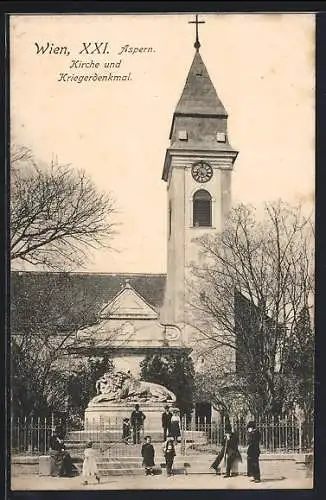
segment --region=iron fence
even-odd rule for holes
[[[15,419],[11,419],[10,437],[11,443],[11,454],[35,454],[39,455],[44,454],[49,451],[49,443],[51,435],[55,427],[53,418],[23,418],[19,418]]]
[[[260,448],[262,453],[278,453],[282,454],[295,453],[310,453],[313,449],[314,427],[313,422],[303,422],[293,417],[280,420],[264,420],[258,419],[255,424],[260,433]],[[189,426],[185,421],[183,424],[182,438],[185,452],[208,452],[216,450],[222,443],[225,432],[225,422],[207,423],[205,421]],[[247,448],[247,421],[235,418],[230,421],[232,429],[236,432],[239,438],[239,448]]]
[[[139,455],[139,446],[143,441],[144,435],[150,433],[155,444],[163,441],[163,433],[162,429],[143,428],[140,432],[140,443],[134,444],[132,432],[128,440],[122,437],[122,423],[117,418],[105,422],[88,422],[86,430],[61,419],[52,418],[19,418],[11,420],[11,454],[45,455],[49,450],[49,443],[50,437],[55,428],[60,427],[67,447],[75,455],[82,454],[87,441],[93,441],[95,447],[110,456],[118,457]],[[286,418],[282,420],[257,420],[257,426],[261,436],[260,448],[262,453],[310,453],[313,449],[313,435],[314,431],[313,422],[304,422],[294,418]],[[225,430],[225,422],[188,422],[183,419],[181,427],[180,447],[182,454],[187,455],[201,453],[215,453],[222,443]],[[239,435],[239,447],[243,449],[247,446],[247,436],[246,421],[239,419],[232,419],[231,424],[233,429]]]

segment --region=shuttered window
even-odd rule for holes
[[[204,226],[209,227],[212,225],[211,208],[212,202],[210,193],[204,189],[196,191],[193,197],[193,227],[199,227]]]

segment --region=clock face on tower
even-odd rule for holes
[[[209,164],[202,161],[195,163],[192,167],[192,175],[195,181],[202,183],[208,182],[212,177],[213,175],[213,168]]]

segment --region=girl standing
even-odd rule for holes
[[[171,437],[174,439],[175,443],[180,442],[181,438],[181,422],[178,410],[174,408],[170,423],[169,437]]]
[[[142,447],[141,452],[141,453],[143,460],[143,464],[145,468],[145,475],[154,475],[154,470],[153,468],[155,465],[154,459],[155,455],[155,451],[153,446],[151,442],[151,436],[146,436],[145,440],[146,440]]]
[[[97,465],[96,460],[96,453],[94,449],[93,448],[93,444],[91,441],[87,443],[86,448],[84,452],[84,460],[83,464],[82,475],[84,479],[82,484],[87,485],[88,483],[88,479],[94,476],[98,483],[100,482],[100,477],[98,473]]]

